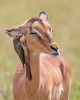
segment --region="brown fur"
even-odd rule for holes
[[[50,35],[51,33],[51,26],[46,22],[41,21],[39,18],[33,18],[29,20],[22,25],[25,33],[25,37],[27,44],[27,46],[29,50],[30,62],[30,66],[32,75],[32,79],[30,82],[26,77],[25,67],[24,69],[22,65],[23,64],[19,64],[14,77],[13,82],[13,94],[14,100],[68,100],[69,96],[69,94],[71,83],[71,70],[70,66],[66,60],[61,56],[60,55],[56,56],[50,54],[51,51],[52,53],[52,49],[49,47],[52,46],[55,48],[58,48],[58,46],[56,42],[52,39]],[[39,38],[31,34],[30,33],[30,27],[31,27],[39,31]]]

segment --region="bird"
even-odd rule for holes
[[[26,67],[26,75],[27,75],[29,80],[33,79],[32,78],[32,74],[31,73],[29,59],[27,62],[25,59],[25,53],[22,45],[23,45],[21,41],[20,42],[20,37],[18,36],[14,38],[13,41],[14,49],[17,54],[19,57],[23,65],[23,69],[25,65]],[[28,59],[29,57],[28,56],[30,55],[27,55]]]

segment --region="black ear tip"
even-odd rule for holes
[[[6,33],[10,32],[10,30],[5,30],[5,34]]]
[[[12,37],[10,33],[10,30],[5,30],[5,34],[6,33],[10,36]]]
[[[8,30],[5,30],[5,33],[8,33]]]
[[[5,30],[5,33],[10,33],[12,31],[10,30]]]

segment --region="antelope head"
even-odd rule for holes
[[[33,18],[32,18],[27,21],[23,24],[8,30],[6,30],[6,33],[11,36],[14,37],[18,36],[19,35],[24,35],[25,37],[26,43],[27,41],[27,46],[29,49],[30,50],[34,52],[41,53],[41,52],[55,55],[59,55],[59,48],[56,42],[53,40],[52,35],[52,29],[50,25],[47,21],[44,20],[44,17],[39,16],[41,17],[37,18],[39,17]]]

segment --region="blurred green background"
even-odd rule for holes
[[[72,84],[70,96],[70,100],[80,100],[80,0],[0,0],[0,100],[12,100],[12,79],[16,69],[18,62],[19,64],[19,59],[15,52],[13,48],[12,40],[5,32],[5,30],[9,28],[17,25],[22,23],[27,19],[36,16],[38,16],[39,12],[44,11],[48,13],[49,15],[49,22],[53,28],[54,29],[53,36],[53,37],[60,47],[61,53],[65,58],[67,58],[70,63],[72,67],[73,76],[72,79]]]

